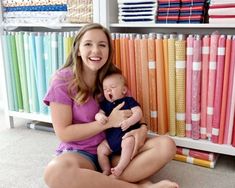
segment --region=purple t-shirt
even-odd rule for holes
[[[66,69],[59,70],[53,78],[53,79],[48,90],[46,95],[44,99],[44,103],[49,106],[51,102],[55,102],[68,105],[71,106],[72,110],[72,118],[73,116],[72,123],[74,124],[79,123],[77,124],[88,123],[94,121],[95,121],[95,114],[100,110],[99,105],[93,97],[91,96],[86,103],[79,105],[69,96],[67,87],[68,87],[69,82],[68,81],[72,76],[72,72],[71,68],[64,68]],[[75,150],[77,149],[86,151],[90,153],[95,154],[97,153],[97,146],[104,140],[105,136],[104,132],[102,132],[90,138],[81,141],[65,142],[61,142],[57,149],[57,153],[60,153],[66,150]],[[84,125],[78,125],[81,126],[86,126]],[[75,126],[79,126],[77,125],[72,125]]]

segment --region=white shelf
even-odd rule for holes
[[[177,146],[194,149],[205,151],[222,154],[235,156],[235,147],[231,146],[232,145],[220,144],[216,144],[211,142],[207,140],[201,140],[203,139],[196,140],[189,138],[184,137],[170,136],[175,142]],[[149,131],[149,135],[152,136],[156,136],[157,134],[150,132]]]
[[[80,24],[64,23],[53,24],[49,23],[26,23],[12,24],[8,23],[10,24],[5,23],[7,24],[2,23],[1,26],[2,27],[6,30],[13,30],[19,27],[35,27],[33,28],[42,27],[52,29],[60,29],[64,28],[81,27],[83,26],[87,23]]]
[[[195,140],[188,138],[174,137],[170,137],[173,138],[177,146],[185,147],[187,148],[191,148],[201,150],[208,151],[216,153],[225,154],[235,156],[235,147],[230,146],[232,145],[220,144],[216,144],[206,140]]]
[[[22,118],[24,119],[35,120],[45,122],[51,123],[52,121],[50,116],[48,115],[40,114],[32,113],[18,112],[12,111],[7,112],[10,113],[7,115],[14,117]]]
[[[110,27],[126,28],[126,27],[130,28],[134,27],[145,28],[204,28],[202,29],[211,28],[219,29],[230,28],[235,28],[235,25],[233,24],[150,24],[140,23],[142,24],[136,23],[137,24],[133,23],[112,23],[111,22]]]

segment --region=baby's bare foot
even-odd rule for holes
[[[119,176],[120,176],[123,171],[124,170],[118,167],[113,167],[115,168],[111,168],[111,172],[113,175],[118,177]]]

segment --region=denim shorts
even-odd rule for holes
[[[74,150],[64,150],[61,152],[57,153],[57,156],[61,154],[66,153],[72,152],[73,153],[77,153],[87,159],[92,163],[96,170],[97,171],[101,172],[101,170],[100,166],[98,162],[98,159],[97,154],[92,154],[88,152],[82,150],[76,149]]]

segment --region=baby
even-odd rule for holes
[[[120,127],[115,128],[111,128],[106,131],[106,139],[98,147],[97,153],[100,166],[104,174],[108,175],[112,174],[115,176],[120,176],[123,171],[127,166],[131,160],[131,156],[134,148],[134,137],[129,137],[122,139],[126,132],[140,127],[138,123],[142,118],[142,111],[138,103],[134,98],[127,96],[128,89],[126,84],[125,79],[122,75],[118,73],[113,74],[109,75],[103,80],[103,91],[105,99],[100,104],[101,110],[96,114],[95,119],[102,124],[106,123],[110,114],[115,107],[120,104],[124,102],[124,106],[120,109],[129,109],[132,111],[132,115],[127,119],[120,123]],[[111,153],[116,154],[121,154],[119,162],[115,167],[111,168],[109,157]]]

